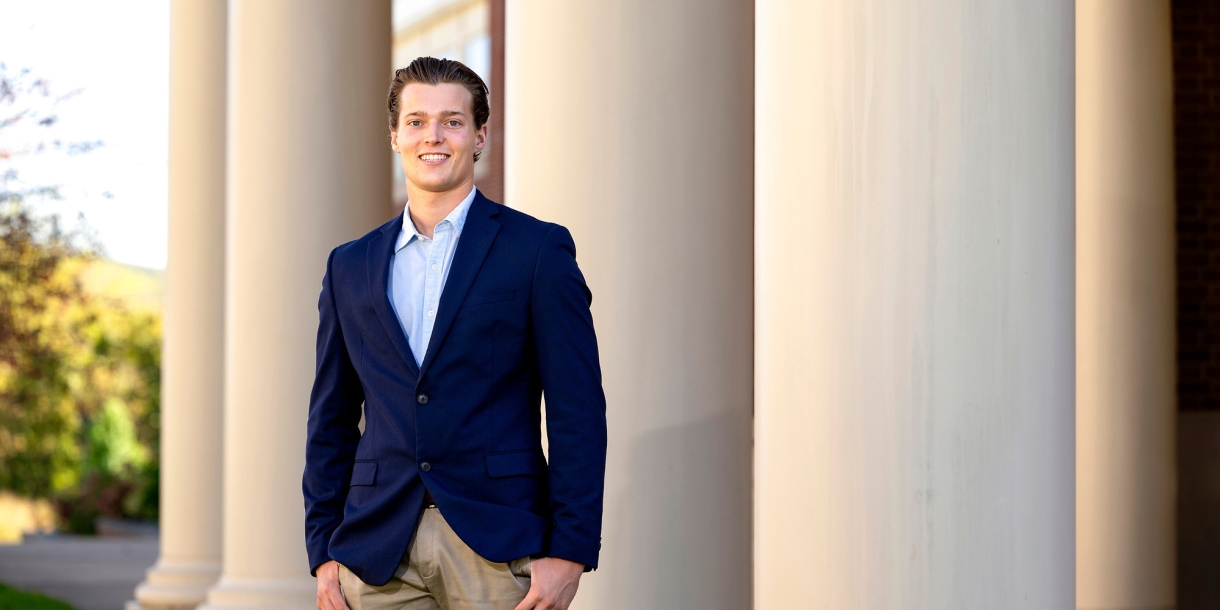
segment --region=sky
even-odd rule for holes
[[[38,210],[57,215],[70,226],[76,226],[80,215],[100,243],[106,257],[125,264],[164,270],[167,246],[167,158],[169,50],[169,0],[0,0],[0,60],[10,75],[28,68],[32,75],[49,80],[52,93],[80,92],[57,105],[58,125],[40,132],[68,142],[102,142],[101,146],[85,154],[70,155],[56,152],[26,155],[12,163],[25,186],[60,186],[61,200],[36,203]],[[0,115],[14,110],[0,105]],[[21,132],[2,137],[21,138]]]

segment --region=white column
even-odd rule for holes
[[[218,577],[221,569],[221,472],[224,302],[226,0],[174,0],[171,10],[171,59],[169,160],[169,245],[165,284],[161,440],[160,558],[137,588],[129,608],[195,608]]]
[[[1077,607],[1082,609],[1131,610],[1170,609],[1176,606],[1176,466],[1175,462],[1176,374],[1175,273],[1172,52],[1169,0],[1080,0],[1076,3],[1077,21],[1077,487]]]
[[[936,3],[756,0],[756,400],[754,608],[1064,609],[1074,604],[1074,21],[1071,1],[948,0]]]
[[[682,608],[739,610],[750,606],[750,464],[752,361],[752,4],[746,0],[627,0],[612,2],[572,2],[568,0],[508,0],[506,30],[506,203],[536,216],[565,225],[574,233],[580,265],[591,289],[608,409],[609,441],[601,570],[585,575],[573,609]]]
[[[226,288],[224,568],[219,584],[209,592],[207,608],[315,608],[315,590],[305,552],[301,483],[308,399],[313,377],[318,298],[327,254],[335,246],[375,228],[391,216],[385,99],[390,73],[390,0],[235,0],[230,4],[227,280]]]

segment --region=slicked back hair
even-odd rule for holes
[[[464,86],[471,94],[474,126],[476,131],[486,124],[490,115],[487,86],[478,74],[460,61],[430,57],[419,57],[410,63],[407,67],[398,69],[391,80],[388,101],[389,126],[391,131],[397,130],[401,111],[401,95],[407,84],[415,83],[434,85],[445,83]],[[482,153],[476,152],[473,159],[477,162]]]

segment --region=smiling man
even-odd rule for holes
[[[486,199],[474,186],[474,166],[487,142],[488,91],[480,77],[460,62],[424,57],[395,72],[388,97],[390,145],[401,158],[409,200],[403,215],[357,240],[331,252],[320,294],[316,376],[310,402],[303,488],[306,512],[306,544],[320,610],[383,610],[564,609],[574,598],[581,574],[596,567],[599,552],[606,449],[605,403],[590,305],[592,297],[576,264],[573,238],[563,226],[546,223]],[[541,396],[546,398],[549,461],[541,446]]]

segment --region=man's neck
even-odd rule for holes
[[[456,188],[441,192],[432,192],[415,187],[408,182],[407,187],[409,206],[409,219],[419,233],[432,239],[435,226],[449,215],[469,194],[474,185],[473,176]]]

